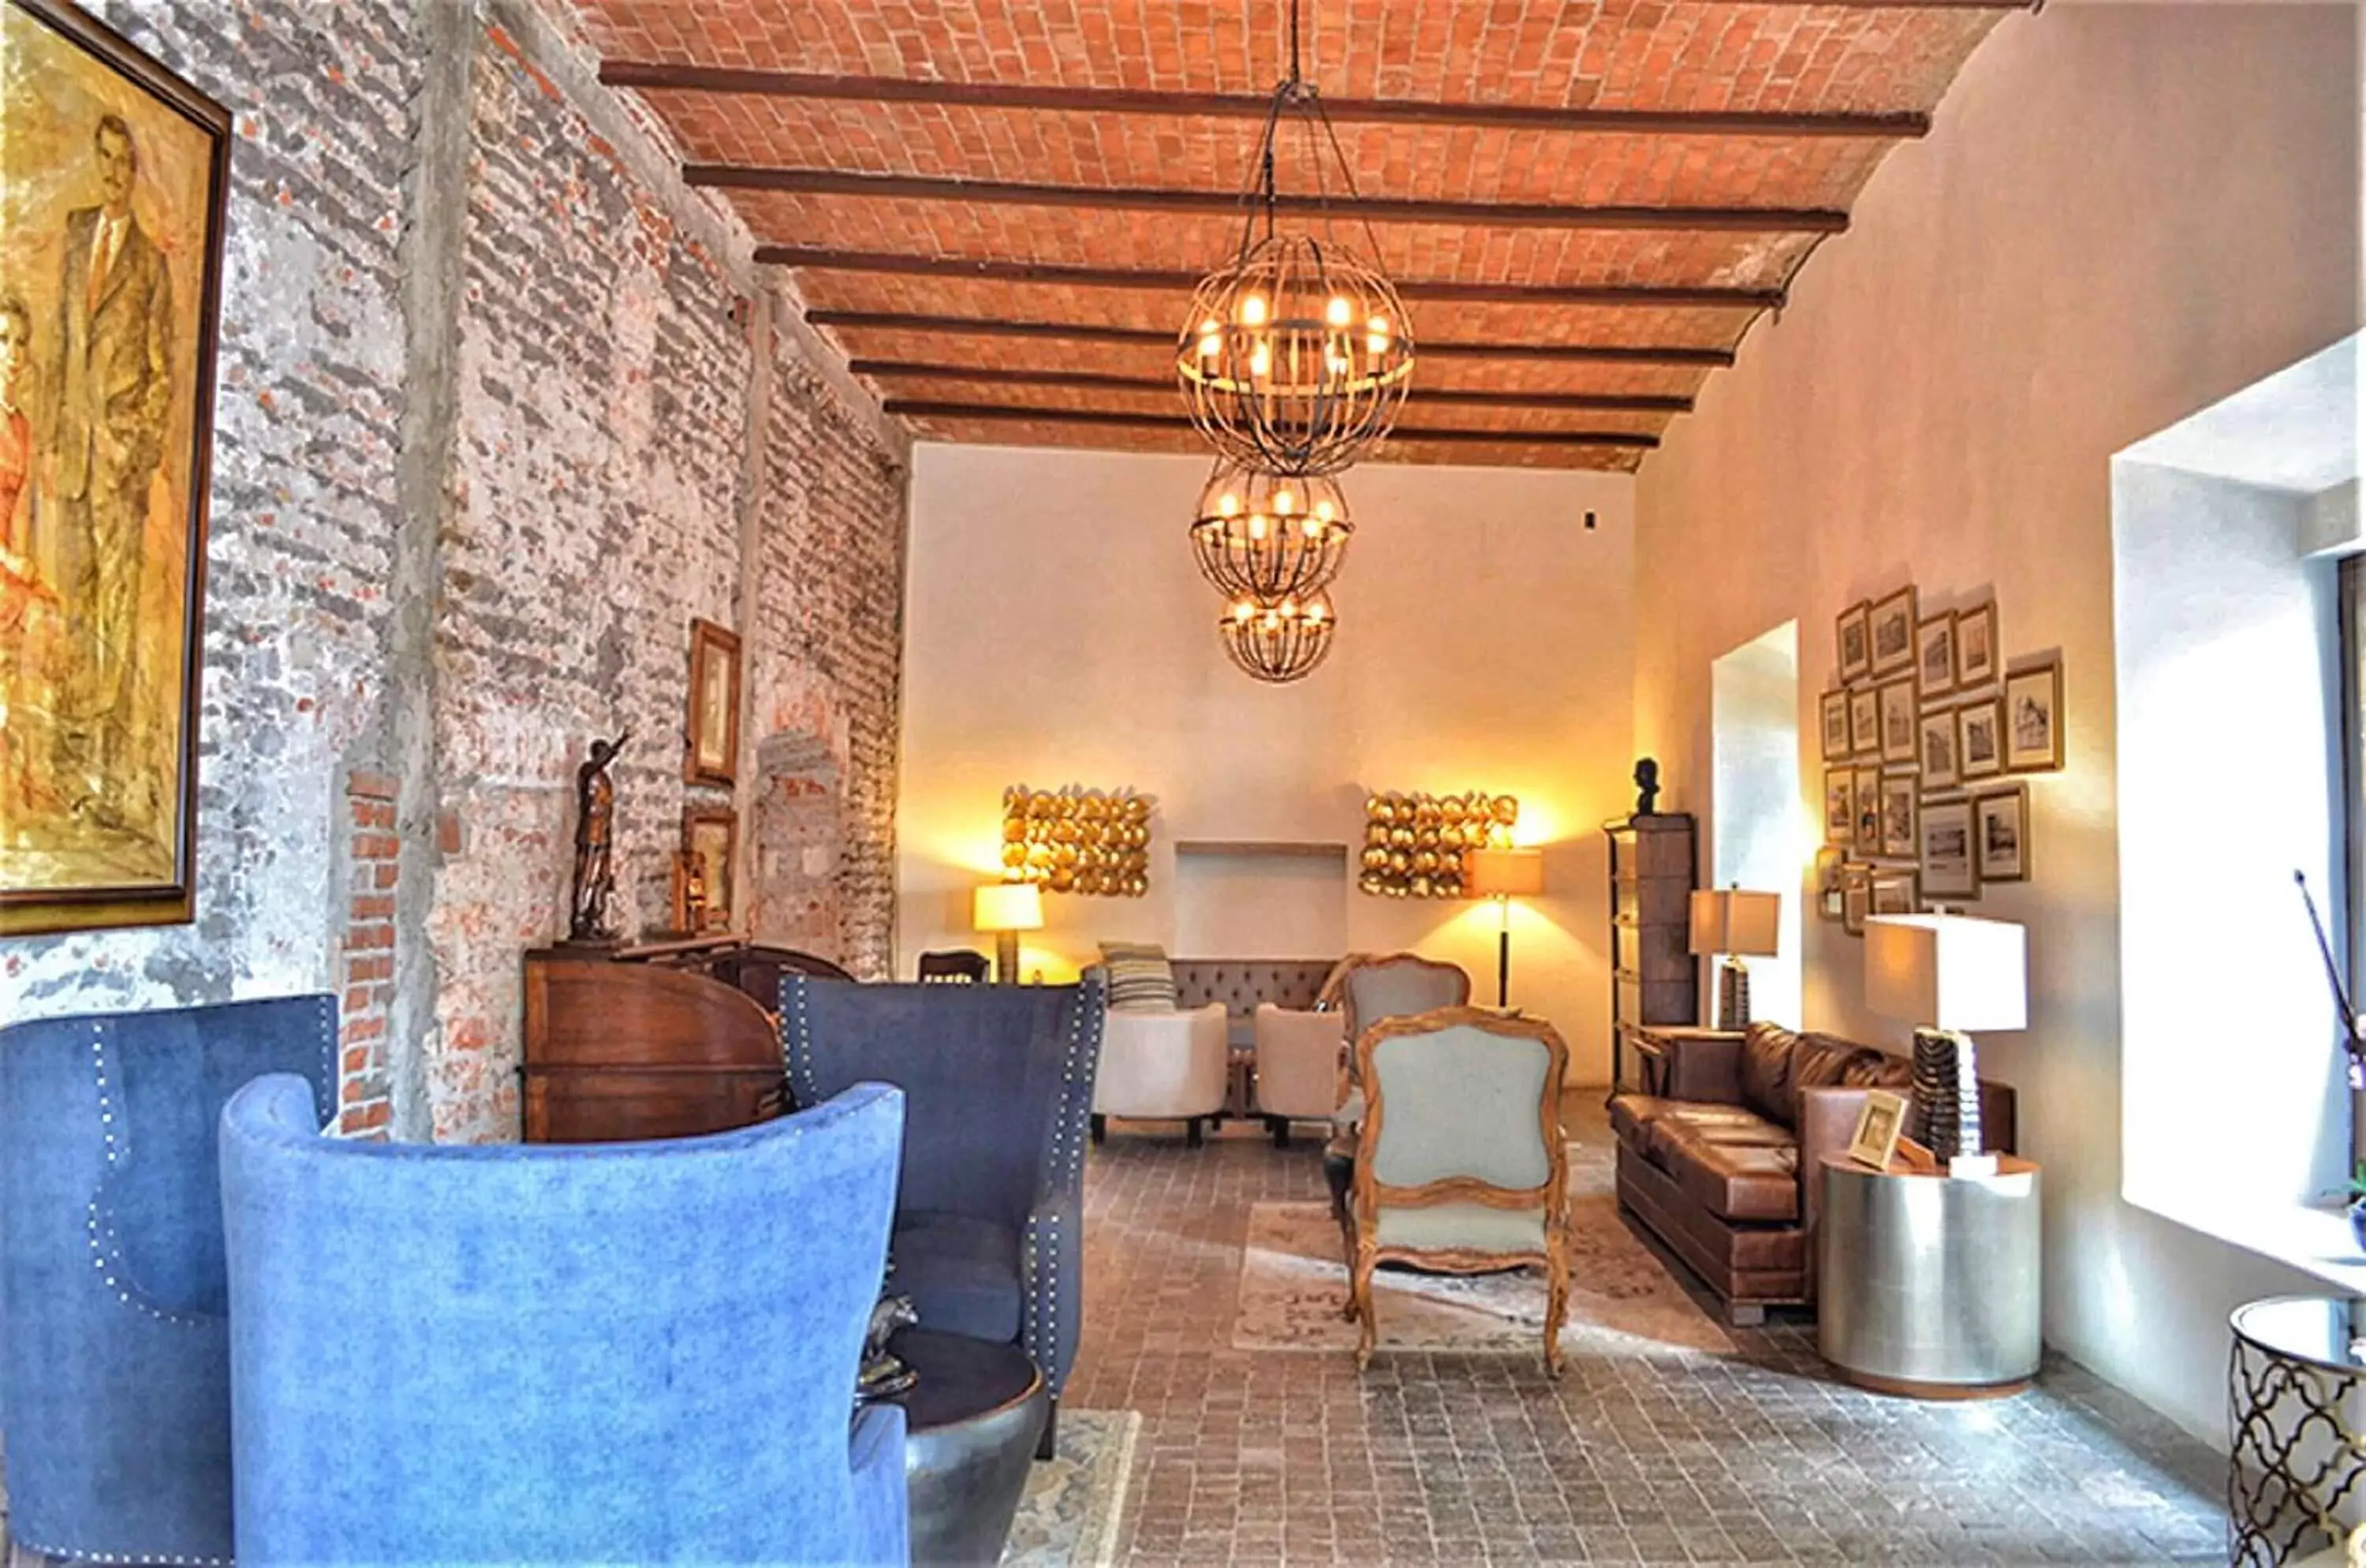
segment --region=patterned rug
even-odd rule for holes
[[[1565,1354],[1732,1353],[1736,1348],[1721,1325],[1699,1305],[1618,1215],[1615,1197],[1599,1190],[1572,1148],[1570,1303],[1560,1342]],[[1251,1207],[1233,1341],[1235,1349],[1353,1351],[1358,1325],[1340,1315],[1348,1284],[1341,1233],[1325,1202],[1264,1202]],[[1457,1276],[1381,1269],[1373,1276],[1380,1350],[1456,1350],[1538,1354],[1547,1295],[1541,1268],[1490,1275]]]
[[[1136,1443],[1144,1419],[1138,1411],[1062,1410],[1053,1459],[1034,1464],[1001,1560],[1005,1568],[1108,1568],[1113,1562]]]

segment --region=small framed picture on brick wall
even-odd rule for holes
[[[737,635],[714,622],[696,618],[692,622],[684,771],[685,782],[729,786],[735,782],[740,701],[740,642]]]
[[[682,842],[685,886],[682,898],[688,921],[703,931],[731,930],[737,899],[732,879],[737,840],[737,814],[728,807],[692,806],[683,812]]]

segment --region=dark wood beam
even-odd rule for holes
[[[1194,93],[792,73],[671,63],[610,61],[599,67],[605,85],[657,91],[670,90],[845,102],[894,103],[1000,110],[1263,120],[1271,110],[1271,95]],[[1574,107],[1484,103],[1325,97],[1322,104],[1333,123],[1603,133],[1905,140],[1927,136],[1932,119],[1922,113],[1798,113]]]
[[[1177,383],[1172,378],[1056,369],[1029,369],[856,358],[848,367],[854,373],[883,380],[953,380],[984,385],[1038,386],[1129,392],[1177,393]],[[1695,404],[1691,397],[1638,394],[1519,392],[1416,388],[1407,394],[1410,403],[1515,409],[1676,413],[1689,412]]]
[[[1492,228],[1770,233],[1840,233],[1848,230],[1846,210],[1784,208],[1621,206],[1345,197],[1324,199],[1301,193],[1277,197],[1276,210],[1287,215],[1351,218],[1379,223]],[[1244,204],[1238,192],[1159,187],[1088,187],[855,173],[819,168],[686,164],[682,175],[691,186],[762,191],[777,194],[1043,208],[1051,209],[1238,215]]]
[[[1004,336],[1175,347],[1177,334],[1154,330],[1075,323],[896,312],[812,310],[806,312],[806,321],[816,326],[977,336]],[[1698,347],[1448,342],[1422,341],[1416,344],[1416,355],[1438,357],[1715,367],[1731,366],[1736,358],[1733,350]]]
[[[1186,271],[1093,267],[764,244],[755,248],[756,262],[804,269],[1081,288],[1189,292],[1200,280],[1200,275]],[[1783,288],[1758,288],[1599,285],[1537,285],[1393,280],[1399,295],[1410,302],[1459,302],[1532,306],[1780,309],[1787,298]]]
[[[1048,409],[887,399],[881,407],[887,414],[923,419],[1071,423],[1131,428],[1189,431],[1196,428],[1188,417],[1115,411]],[[1628,432],[1560,431],[1542,432],[1507,432],[1459,429],[1399,427],[1389,437],[1393,442],[1443,442],[1520,446],[1611,446],[1651,450],[1661,445],[1657,435]]]

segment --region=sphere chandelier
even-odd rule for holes
[[[1355,464],[1391,431],[1407,391],[1415,355],[1403,300],[1377,266],[1379,249],[1369,222],[1360,224],[1369,261],[1335,237],[1336,223],[1329,208],[1330,165],[1348,197],[1356,196],[1354,175],[1314,87],[1301,73],[1298,0],[1291,0],[1290,74],[1274,90],[1250,181],[1243,193],[1243,231],[1234,256],[1201,280],[1177,343],[1176,367],[1191,419],[1222,457],[1242,466],[1290,477],[1331,475]],[[1283,231],[1278,154],[1285,123],[1301,130],[1313,189],[1287,198],[1292,210],[1313,205],[1318,231]]]
[[[1245,597],[1233,602],[1218,626],[1226,652],[1235,665],[1259,681],[1281,685],[1302,678],[1321,664],[1329,652],[1338,619],[1326,596],[1319,593],[1306,599],[1264,601]]]
[[[1301,602],[1327,587],[1340,570],[1353,530],[1345,496],[1334,479],[1322,477],[1289,478],[1219,462],[1202,491],[1190,537],[1199,570],[1211,584],[1232,599]]]

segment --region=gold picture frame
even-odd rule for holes
[[[1867,1089],[1847,1151],[1848,1158],[1877,1170],[1888,1169],[1904,1128],[1907,1101],[1902,1096],[1882,1089]]]
[[[682,812],[682,849],[685,856],[695,865],[704,886],[704,900],[701,906],[703,931],[731,931],[737,909],[737,889],[734,884],[738,827],[737,812],[726,807],[690,807]]]
[[[2063,670],[2059,659],[2049,659],[2007,673],[2003,686],[2004,727],[2002,733],[2006,771],[2016,773],[2057,771],[2065,766]]]
[[[1872,604],[1869,627],[1870,673],[1876,678],[1912,672],[1916,657],[1917,591],[1911,584]]]
[[[1835,649],[1840,682],[1844,684],[1867,678],[1872,672],[1870,626],[1871,605],[1866,602],[1861,601],[1846,608],[1835,619]]]
[[[692,621],[683,772],[684,782],[729,787],[736,784],[736,766],[738,753],[741,674],[739,637],[718,624],[699,617]]]
[[[77,8],[51,0],[0,0],[0,56],[10,62],[0,103],[0,333],[14,341],[0,367],[0,936],[189,921],[195,908],[197,758],[212,418],[231,122],[228,110]]]

